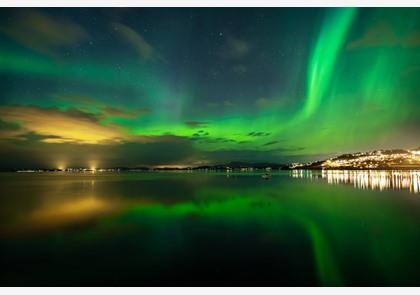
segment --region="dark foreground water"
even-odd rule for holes
[[[420,213],[419,172],[332,172],[324,173],[297,171],[274,173],[272,179],[266,181],[256,174],[233,175],[196,173],[91,173],[81,174],[50,173],[28,174],[24,173],[0,174],[0,285],[60,285],[69,286],[92,285],[149,285],[240,285],[311,286],[315,285],[386,286],[420,285]]]

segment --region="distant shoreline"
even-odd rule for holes
[[[200,173],[215,173],[238,174],[265,173],[274,173],[284,171],[297,171],[301,170],[314,171],[420,171],[420,167],[395,167],[373,168],[356,168],[352,167],[346,168],[342,167],[332,168],[321,168],[302,167],[298,168],[289,168],[266,170],[257,168],[252,170],[246,171],[242,171],[239,169],[230,170],[216,169],[169,169],[160,169],[138,170],[111,170],[107,169],[103,170],[99,169],[94,171],[93,170],[77,171],[68,171],[35,169],[33,170],[18,170],[0,171],[0,173],[35,173],[33,174],[42,173],[61,173],[76,174],[109,173],[142,173],[165,172],[177,172]]]
[[[89,167],[81,167],[55,168],[11,168],[2,170],[2,172],[71,172],[75,173],[80,172],[133,172],[166,171],[190,171],[245,172],[243,173],[260,171],[269,172],[283,170],[387,170],[420,170],[420,147],[413,149],[377,150],[366,152],[357,152],[349,154],[343,154],[339,156],[328,159],[304,163],[294,163],[282,164],[270,162],[257,162],[233,161],[226,163],[192,166],[171,164],[161,165],[157,167],[143,166],[130,167],[116,166],[107,168]]]

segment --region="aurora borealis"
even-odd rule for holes
[[[0,13],[0,156],[2,169],[16,168],[82,166],[196,165],[234,161],[261,161],[286,162],[318,159],[335,154],[381,148],[409,148],[418,146],[419,131],[420,35],[420,10],[411,8],[134,8],[11,9],[1,8]]]

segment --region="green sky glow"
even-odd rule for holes
[[[124,157],[126,144],[138,144],[138,153],[157,145],[156,154],[150,154],[152,161],[133,159],[135,165],[155,163],[168,164],[198,164],[234,160],[278,162],[322,158],[331,154],[380,148],[414,147],[418,145],[418,98],[417,89],[420,65],[420,13],[418,9],[365,9],[347,8],[325,9],[284,9],[232,10],[190,9],[180,10],[154,9],[128,10],[105,14],[95,9],[65,11],[59,10],[2,9],[3,20],[0,24],[0,69],[2,93],[0,102],[1,136],[0,154],[5,157],[9,150],[15,151],[16,157],[26,161],[24,154],[31,150],[36,151],[37,159],[33,163],[52,166],[57,158],[65,158],[75,164],[83,164],[84,159],[69,160],[65,153],[74,145],[107,160],[103,164],[118,164],[118,158]],[[63,133],[46,122],[50,114],[75,133]],[[188,151],[173,157],[169,163],[157,160],[164,153],[169,153],[169,145],[177,147],[176,151]],[[165,17],[169,12],[177,22],[169,31]],[[146,21],[140,23],[131,16],[141,14]],[[71,129],[72,120],[83,120]],[[64,33],[68,35],[68,40],[56,37]],[[122,12],[127,21],[119,22]],[[107,155],[109,149],[118,155]],[[26,139],[26,152],[21,144]],[[217,15],[221,23],[213,22]]]

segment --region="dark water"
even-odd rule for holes
[[[305,172],[278,172],[269,181],[256,174],[233,175],[196,173],[107,173],[75,174],[53,173],[28,174],[24,173],[0,174],[0,286],[47,285],[77,286],[84,285],[154,286],[177,285],[237,285],[311,286],[324,285],[347,286],[390,286],[420,285],[420,201],[418,172],[390,172],[363,174],[352,172],[338,172],[334,175]]]

